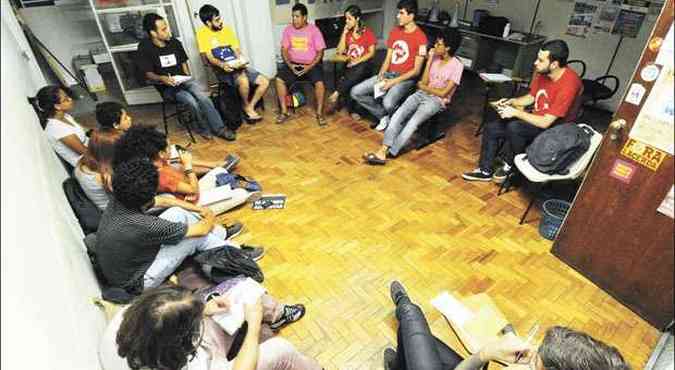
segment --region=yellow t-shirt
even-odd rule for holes
[[[200,54],[201,53],[206,53],[210,54],[212,49],[219,47],[228,46],[234,49],[239,49],[240,47],[238,39],[232,29],[224,25],[222,30],[213,32],[208,26],[202,26],[197,32],[197,41]]]

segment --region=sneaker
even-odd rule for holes
[[[226,171],[231,172],[231,168],[232,169],[240,162],[240,158],[237,156],[233,154],[228,154],[225,159],[225,164],[222,166]]]
[[[242,244],[240,247],[241,251],[247,255],[251,260],[256,261],[260,260],[264,255],[265,253],[264,248],[262,247],[251,246]]]
[[[235,141],[236,139],[236,133],[232,130],[231,129],[226,127],[227,128],[224,128],[219,132],[215,135],[217,136],[228,141]]]
[[[395,280],[391,282],[390,289],[390,296],[395,305],[396,304],[397,304],[400,299],[405,296],[407,296],[407,293],[403,285],[399,281]]]
[[[357,113],[353,112],[350,115],[351,119],[355,121],[357,121],[361,120],[361,116]]]
[[[497,169],[492,177],[492,180],[496,183],[500,184],[504,182],[512,173],[512,168],[508,164],[504,164],[501,168]]]
[[[306,310],[304,305],[300,304],[293,305],[284,305],[282,316],[278,320],[273,323],[269,324],[270,328],[273,330],[278,330],[285,326],[289,324],[297,321],[303,317]]]
[[[387,128],[390,119],[389,116],[385,116],[380,119],[379,124],[374,128],[378,131],[383,131]]]
[[[384,366],[384,370],[398,370],[397,361],[397,355],[396,351],[392,348],[386,348],[384,351],[383,358]]]
[[[462,174],[462,178],[467,181],[481,181],[488,182],[492,180],[492,173],[485,172],[480,169],[481,168],[477,168],[473,170],[474,171],[464,173]]]
[[[229,225],[224,225],[226,232],[226,239],[230,239],[237,236],[238,235],[242,232],[244,228],[242,223],[238,222],[233,223],[235,224]]]

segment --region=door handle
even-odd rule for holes
[[[619,119],[612,122],[609,127],[611,133],[610,134],[610,138],[613,142],[614,141],[618,140],[624,128],[626,127],[627,123],[624,119]]]

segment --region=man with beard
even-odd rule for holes
[[[494,181],[500,184],[509,176],[514,165],[513,161],[516,154],[522,153],[537,135],[559,122],[569,122],[576,117],[580,101],[579,96],[582,91],[582,82],[573,69],[566,67],[569,50],[567,44],[561,40],[553,40],[545,43],[539,51],[534,64],[536,75],[531,83],[528,94],[516,98],[502,99],[491,103],[501,118],[487,124],[483,131],[479,167],[472,171],[464,173],[462,177],[468,181]],[[501,140],[504,140],[505,150],[505,164],[493,173],[493,164]],[[532,112],[528,112],[523,108],[533,105]]]
[[[211,140],[214,135],[229,141],[235,140],[235,133],[225,126],[220,115],[210,98],[196,80],[192,79],[182,80],[176,76],[191,76],[188,64],[188,57],[180,41],[172,37],[171,31],[167,22],[160,16],[154,13],[144,15],[143,22],[143,28],[149,37],[140,41],[138,46],[137,57],[138,68],[146,80],[155,83],[157,89],[165,100],[174,100],[190,107],[193,114],[198,120],[199,129],[198,134],[207,140]]]
[[[242,106],[247,122],[253,123],[263,118],[254,110],[256,105],[264,95],[269,85],[269,79],[251,67],[245,62],[241,53],[239,40],[233,30],[224,24],[218,9],[211,5],[207,4],[200,7],[199,16],[205,26],[200,28],[197,32],[197,41],[200,53],[204,54],[209,63],[214,66],[216,71],[225,73],[217,73],[220,80],[225,82],[230,87],[236,87],[241,98]],[[249,98],[250,87],[255,84],[256,86],[253,97]]]

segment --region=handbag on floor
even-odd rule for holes
[[[256,262],[250,258],[239,249],[231,246],[220,247],[204,251],[194,256],[194,260],[200,264],[207,277],[217,284],[241,275],[247,276],[260,283],[264,281],[264,274]]]

